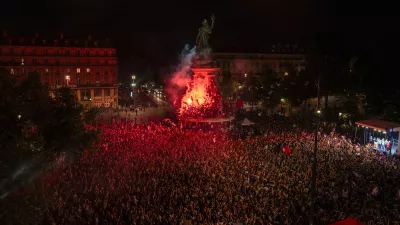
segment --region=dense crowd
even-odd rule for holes
[[[50,224],[224,224],[242,223],[247,224],[306,224],[309,218],[312,155],[314,135],[296,127],[283,129],[285,122],[272,121],[262,125],[262,134],[241,140],[234,140],[219,131],[209,132],[186,130],[174,125],[140,125],[131,123],[109,124],[101,124],[91,129],[102,129],[97,151],[84,153],[78,162],[73,164],[56,176],[49,175],[45,180],[45,204],[40,210],[44,214],[38,221]],[[356,151],[353,144],[342,136],[320,134],[318,145],[318,171],[316,212],[317,224],[328,224],[349,217],[355,217],[369,224],[395,224],[400,222],[399,189],[400,171],[396,159],[371,152],[361,148],[360,152]],[[291,149],[291,154],[286,154],[281,150],[285,147]]]

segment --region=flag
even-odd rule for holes
[[[288,155],[292,153],[292,152],[288,145],[285,145],[284,149],[283,150],[286,155]]]
[[[363,223],[358,220],[354,218],[347,218],[347,219],[337,222],[333,224],[330,225],[364,225]]]

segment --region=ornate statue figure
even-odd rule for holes
[[[199,32],[196,41],[196,48],[197,52],[200,52],[204,50],[208,50],[210,47],[208,41],[208,40],[213,28],[215,19],[214,15],[212,15],[211,18],[211,28],[209,25],[207,19],[204,20],[202,24],[202,26],[199,30]]]

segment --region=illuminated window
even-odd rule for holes
[[[79,67],[78,69],[77,67],[76,72],[77,73],[79,74],[81,72]]]
[[[12,67],[10,70],[10,74],[14,75],[14,69]]]
[[[86,101],[91,100],[91,94],[90,90],[81,90],[81,101]]]
[[[48,68],[45,68],[45,73],[48,73],[49,72]]]
[[[91,69],[90,71],[90,68],[87,68],[86,71],[88,73],[90,73]]]
[[[24,63],[24,58],[22,58],[21,60],[21,64],[23,67]]]
[[[284,75],[287,76],[289,75],[288,72],[285,72]]]

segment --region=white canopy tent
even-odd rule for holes
[[[241,125],[244,126],[250,126],[256,124],[252,122],[246,118],[245,118],[242,123]]]

